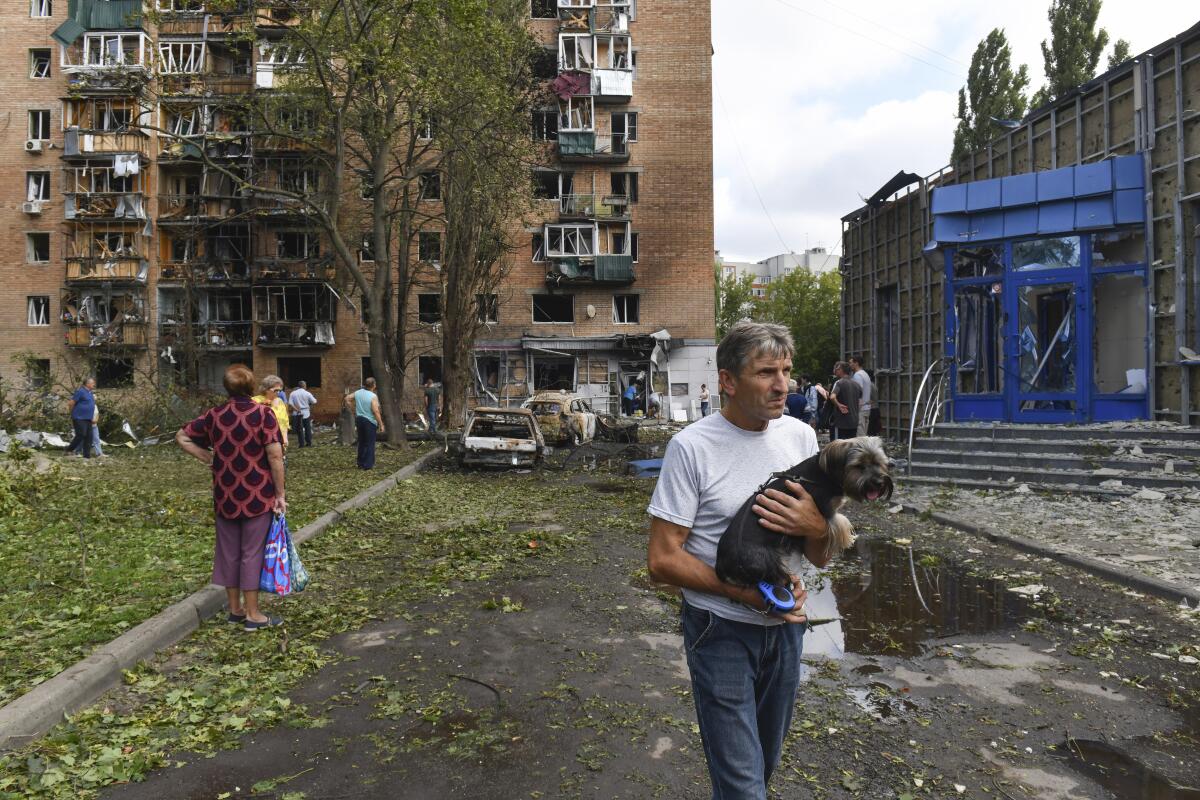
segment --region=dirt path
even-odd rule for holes
[[[361,627],[324,642],[342,656],[291,692],[291,702],[306,705],[315,725],[258,729],[212,759],[172,754],[179,768],[154,771],[144,783],[112,787],[105,798],[211,798],[257,796],[280,798],[704,798],[709,790],[690,698],[673,596],[646,582],[643,507],[651,485],[594,474],[547,473],[529,476],[487,474],[429,479],[483,496],[514,480],[530,487],[528,506],[505,511],[506,547],[517,541],[537,554],[475,581],[475,566],[413,605],[396,605]],[[1200,641],[1195,620],[1157,601],[1129,596],[1088,576],[982,544],[913,518],[878,511],[856,513],[864,539],[858,554],[829,576],[813,600],[814,615],[847,617],[808,634],[809,665],[788,749],[773,786],[780,797],[1185,798],[1197,796],[1169,788],[1169,782],[1196,782],[1197,736],[1198,667],[1185,663]],[[414,551],[414,539],[388,529],[387,505],[357,521],[360,531],[387,537],[374,556],[393,559],[394,580],[407,581],[448,568],[437,548]],[[1094,755],[1105,739],[1135,757],[1126,780],[1106,753],[1107,777],[1073,764],[1071,751]],[[415,535],[426,545],[471,521],[447,512]],[[1047,586],[1036,598],[1024,598],[1005,586]],[[908,546],[877,543],[886,539],[912,540],[916,553],[910,564]],[[339,602],[333,588],[320,601]]]

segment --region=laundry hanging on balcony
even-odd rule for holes
[[[118,154],[114,156],[113,165],[113,176],[120,177],[130,176],[138,174],[140,169],[139,158],[138,154]]]

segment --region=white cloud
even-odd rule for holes
[[[746,171],[750,172],[785,243],[792,248],[839,244],[841,219],[900,169],[927,174],[946,164],[951,146],[957,93],[976,43],[995,27],[1006,28],[1017,63],[1028,63],[1034,88],[1042,82],[1041,40],[1048,37],[1047,0],[913,0],[903,3],[867,0],[717,0],[713,4],[716,246],[729,258],[758,260],[784,248],[762,209]],[[1196,23],[1196,6],[1189,0],[1142,2],[1135,0],[1106,0],[1099,20],[1113,38],[1127,38],[1137,54]],[[737,153],[735,135],[746,163]]]

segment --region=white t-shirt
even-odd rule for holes
[[[298,388],[291,393],[289,401],[290,406],[298,412],[302,418],[309,418],[311,415],[311,406],[316,404],[316,397],[306,390]]]
[[[771,421],[765,430],[757,432],[747,431],[732,424],[719,412],[689,425],[672,438],[667,447],[661,472],[648,509],[650,515],[691,529],[683,548],[710,566],[715,564],[718,541],[741,506],[774,472],[783,471],[818,453],[818,445],[812,427],[786,415]],[[736,621],[767,625],[782,624],[781,620],[764,617],[726,597],[683,588],[683,595],[690,605]],[[793,572],[800,575],[802,564],[793,564]]]
[[[872,403],[872,394],[873,386],[869,375],[865,370],[861,369],[853,373],[852,378],[859,386],[862,392],[861,403],[861,409],[869,411],[873,408]]]

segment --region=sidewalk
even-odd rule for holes
[[[1049,494],[1037,491],[984,491],[909,484],[898,489],[893,500],[999,533],[1030,539],[1071,554],[1095,559],[1127,572],[1141,574],[1200,592],[1200,504],[1128,497],[1116,500],[1073,494]]]

